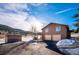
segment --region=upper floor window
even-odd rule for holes
[[[56,32],[60,32],[61,30],[61,26],[57,26],[56,28]]]

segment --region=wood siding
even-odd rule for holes
[[[45,38],[46,40],[45,35],[50,35],[51,36],[51,40],[53,40],[53,35],[61,35],[61,39],[67,38],[67,30],[68,30],[66,26],[61,25],[57,24],[50,24],[52,25],[48,25],[47,27],[43,28],[42,33],[42,37],[45,41]],[[57,26],[61,26],[61,31],[57,32],[56,31],[56,27],[59,27]],[[48,28],[48,32],[46,32],[44,31]],[[50,40],[49,38],[48,40]]]

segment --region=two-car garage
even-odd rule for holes
[[[61,40],[61,34],[55,34],[53,35],[45,35],[45,40],[48,40],[57,41]]]

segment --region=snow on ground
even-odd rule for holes
[[[75,42],[75,40],[69,39],[62,39],[64,40],[60,40],[59,43],[58,41],[56,45],[59,47],[62,46],[69,46],[74,44]]]
[[[62,40],[58,42],[56,43],[58,44],[56,44],[60,51],[66,54],[75,55],[79,55],[79,48],[77,47],[75,47],[76,42],[74,38],[74,40],[70,39],[65,39],[63,40]],[[73,48],[70,47],[73,46]],[[78,44],[77,43],[77,45],[78,45]],[[63,48],[64,47],[66,48]]]
[[[67,54],[74,55],[79,55],[79,48],[72,48],[70,49],[60,49],[61,51]]]
[[[22,41],[26,41],[27,42],[33,40],[33,36],[23,36],[22,39]]]

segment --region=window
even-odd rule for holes
[[[48,32],[48,28],[47,29],[46,27],[45,32]]]
[[[56,28],[56,32],[60,32],[61,30],[61,26],[57,26]]]

